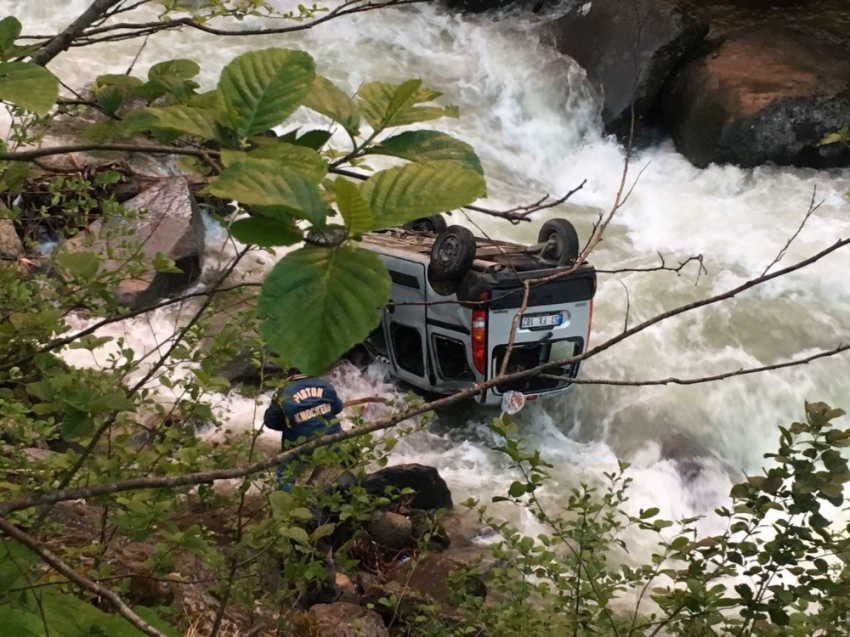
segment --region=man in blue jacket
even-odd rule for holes
[[[282,432],[282,450],[302,438],[310,439],[316,436],[339,433],[342,429],[337,417],[344,407],[333,386],[326,379],[309,377],[299,373],[291,377],[292,382],[277,392],[264,415],[264,426],[270,429]],[[288,492],[292,485],[292,477],[288,480],[284,480],[284,472],[291,463],[297,472],[297,460],[285,462],[278,467],[277,476],[281,489]]]

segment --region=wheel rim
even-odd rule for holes
[[[553,232],[547,238],[547,246],[544,250],[544,257],[554,260],[560,260],[564,252],[565,248],[563,240],[557,233]]]
[[[440,264],[447,267],[457,259],[457,257],[460,253],[460,244],[456,237],[449,236],[442,242],[438,250],[437,257]]]

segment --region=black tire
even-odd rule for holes
[[[416,219],[405,224],[401,227],[408,230],[420,232],[427,232],[439,234],[446,229],[448,225],[444,217],[438,214],[427,217]]]
[[[544,223],[538,235],[538,243],[547,243],[548,245],[541,250],[542,257],[559,265],[564,265],[575,262],[580,252],[580,245],[577,233],[573,225],[565,219],[559,218],[553,218]]]
[[[345,228],[337,226],[329,226],[323,229],[311,228],[307,231],[305,238],[305,242],[312,245],[324,247],[333,247],[341,244],[347,239],[347,232]]]
[[[430,274],[435,280],[454,281],[461,279],[471,267],[476,255],[476,241],[472,232],[465,227],[454,225],[448,227],[438,235],[432,247],[430,266]]]

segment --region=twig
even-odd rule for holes
[[[125,73],[125,75],[130,75],[139,59],[147,44],[150,36],[145,36],[141,45],[139,49],[135,55],[131,63]]]
[[[792,243],[801,232],[812,214],[823,204],[823,200],[816,204],[815,202],[817,190],[816,184],[813,189],[812,197],[807,211],[800,225],[792,236],[788,239],[786,243],[774,259],[765,269],[762,273],[762,277],[775,265],[781,260]]]
[[[626,296],[626,310],[625,314],[623,331],[628,330],[630,311],[630,297],[628,288],[622,280],[618,280],[625,292]]]
[[[168,637],[146,622],[128,607],[115,592],[108,588],[92,581],[78,573],[70,566],[44,546],[33,537],[21,530],[4,518],[0,518],[0,531],[28,548],[52,568],[80,587],[93,593],[107,600],[117,612],[136,628],[150,637]]]

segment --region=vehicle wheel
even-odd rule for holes
[[[448,225],[444,217],[438,214],[427,217],[416,219],[407,223],[402,226],[405,229],[420,232],[429,232],[438,234],[446,229]]]
[[[580,247],[578,236],[573,225],[565,219],[559,218],[553,218],[544,223],[538,235],[538,243],[548,243],[541,252],[541,256],[546,259],[555,262],[559,265],[565,265],[573,262],[579,257]]]
[[[343,243],[347,237],[347,231],[344,227],[334,226],[328,226],[321,229],[311,228],[307,232],[305,238],[305,242],[312,245],[324,247],[331,247],[339,245]]]
[[[447,281],[460,279],[471,267],[476,255],[476,241],[472,232],[465,227],[454,225],[448,227],[439,234],[434,243],[431,252],[430,272],[434,279]]]

